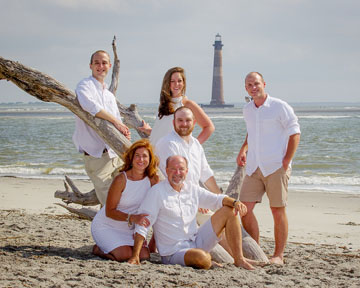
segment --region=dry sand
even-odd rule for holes
[[[92,255],[91,250],[94,243],[90,233],[90,222],[70,215],[64,209],[53,204],[60,201],[53,197],[55,190],[62,190],[63,185],[61,180],[43,180],[0,177],[0,287],[240,287],[360,287],[360,197],[352,195],[344,195],[324,193],[299,193],[291,191],[289,197],[288,215],[290,224],[289,241],[286,250],[286,264],[282,266],[270,265],[250,272],[228,264],[221,268],[214,268],[207,271],[184,267],[160,264],[158,254],[152,254],[150,261],[146,261],[140,266],[136,266],[104,260]],[[255,209],[259,219],[262,237],[261,244],[266,254],[271,255],[273,250],[272,231],[272,221],[268,203],[265,201]],[[92,185],[87,181],[75,181],[83,191],[89,191]]]

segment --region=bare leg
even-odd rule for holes
[[[230,247],[228,243],[226,238],[226,234],[224,232],[221,237],[222,238],[219,242],[220,245],[234,258],[232,254],[231,248]]]
[[[93,250],[93,254],[105,259],[108,259],[121,262],[123,261],[127,261],[132,255],[132,246],[121,246],[111,251],[110,253],[106,254],[96,245],[94,245]],[[143,260],[149,259],[150,255],[148,248],[142,247],[140,254],[140,259]]]
[[[150,241],[148,246],[149,248],[150,253],[156,253],[157,251],[156,244],[155,240],[154,233],[153,233]]]
[[[229,207],[222,207],[211,217],[211,221],[214,231],[217,235],[219,237],[225,227],[226,238],[234,259],[234,265],[238,267],[242,267],[249,270],[254,270],[255,268],[249,263],[251,262],[256,263],[256,261],[251,261],[244,258],[242,250],[242,239],[240,222],[238,216],[235,216],[233,209]]]
[[[275,264],[279,264],[283,265],[284,263],[284,252],[287,240],[288,234],[288,221],[286,213],[285,207],[271,207],[272,215],[273,213],[274,225],[275,248],[274,255],[271,257],[270,262]]]
[[[113,260],[115,261],[116,259],[110,254],[106,254],[95,244],[93,247],[92,253],[95,255],[100,257],[100,258]]]
[[[259,236],[260,236],[258,223],[254,213],[253,214],[253,210],[256,204],[255,202],[242,202],[246,205],[247,209],[247,213],[246,215],[242,217],[242,223],[244,228],[257,243],[259,244]]]

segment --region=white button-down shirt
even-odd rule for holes
[[[196,220],[196,215],[199,206],[215,210],[221,208],[223,199],[226,195],[212,193],[197,185],[185,183],[180,193],[173,189],[167,179],[152,187],[148,192],[139,209],[139,213],[145,213],[149,214],[148,218],[150,222],[150,226],[146,228],[142,226],[136,225],[135,232],[146,238],[146,236],[151,226],[153,227],[155,235],[155,239],[157,247],[161,256],[169,256],[177,252],[182,241],[194,240],[198,230]]]
[[[243,113],[246,124],[248,136],[247,140],[248,144],[248,149],[246,165],[246,172],[249,176],[259,167],[262,173],[266,177],[282,167],[282,161],[286,153],[288,144],[289,136],[300,133],[300,127],[298,123],[298,119],[295,114],[291,106],[279,99],[270,97],[268,94],[265,102],[260,107],[256,107],[253,101],[245,105],[243,109]]]
[[[79,82],[76,89],[76,94],[79,102],[82,108],[94,116],[102,109],[113,115],[121,121],[120,114],[117,105],[115,97],[107,88],[105,83],[105,87],[97,80],[93,76],[88,77]],[[108,149],[110,158],[116,157],[116,153],[108,146],[96,132],[83,121],[76,116],[76,124],[75,131],[73,135],[73,141],[79,152],[86,152],[90,155],[97,158],[101,158],[104,148]]]
[[[188,173],[185,182],[191,182],[198,185],[199,181],[203,183],[207,181],[210,177],[214,175],[212,170],[209,165],[206,159],[204,151],[202,146],[197,139],[191,136],[188,144],[184,139],[182,139],[174,130],[167,135],[161,138],[157,143],[155,148],[155,152],[159,158],[160,162],[159,167],[163,174],[166,176],[166,159],[170,156],[176,155],[180,155],[186,158],[188,162]]]

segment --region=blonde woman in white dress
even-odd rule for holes
[[[154,153],[151,144],[147,139],[142,139],[135,142],[124,155],[125,162],[120,171],[121,173],[114,180],[109,190],[105,206],[97,213],[92,222],[91,229],[93,238],[96,243],[93,248],[93,254],[108,259],[119,261],[127,261],[132,255],[132,251],[134,243],[133,233],[135,224],[141,225],[146,227],[150,224],[146,214],[138,214],[137,211],[148,190],[160,180],[157,173],[158,160]],[[150,255],[149,248],[145,244],[141,251],[141,260],[148,259]]]

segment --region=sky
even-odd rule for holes
[[[183,0],[179,1],[159,0],[0,0],[0,56],[7,59],[14,60],[47,74],[61,82],[70,89],[74,89],[80,80],[90,75],[89,58],[93,51],[100,49],[109,51],[112,57],[111,43],[115,34],[117,41],[117,50],[121,62],[119,87],[116,95],[121,103],[158,103],[163,74],[171,67],[180,66],[186,70],[187,82],[187,97],[199,103],[210,103],[211,97],[215,35],[219,33],[222,38],[224,98],[226,103],[243,103],[246,92],[244,88],[244,78],[249,71],[257,71],[263,74],[266,82],[266,91],[272,96],[291,102],[360,102],[358,87],[360,72],[360,0]],[[27,94],[10,82],[2,80],[0,84],[0,103],[38,101],[32,96]]]

